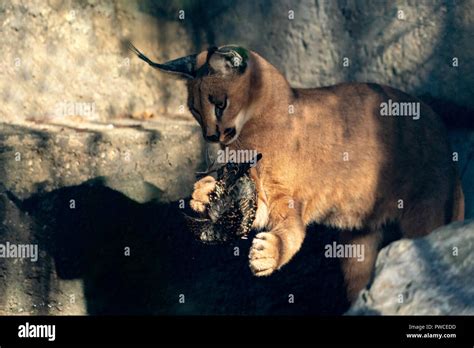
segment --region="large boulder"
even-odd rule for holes
[[[351,315],[474,315],[474,259],[472,255],[474,248],[474,220],[462,222],[457,222],[439,228],[426,237],[412,240],[405,239],[392,243],[381,251],[377,260],[374,278],[368,288],[360,293],[358,299],[346,314]]]

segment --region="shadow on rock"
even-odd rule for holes
[[[62,188],[49,193],[39,194],[17,204],[35,218],[38,230],[33,233],[42,235],[40,248],[53,258],[57,274],[62,279],[83,279],[88,313],[93,314],[210,314],[259,315],[340,315],[348,308],[342,283],[342,276],[338,260],[324,258],[324,245],[336,240],[337,232],[317,226],[310,227],[303,247],[291,263],[269,278],[255,278],[248,268],[248,251],[251,239],[238,241],[232,244],[209,246],[197,242],[186,228],[178,202],[168,204],[152,203],[140,204],[109,188],[90,182],[78,186]]]

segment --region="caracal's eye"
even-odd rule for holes
[[[209,96],[209,100],[215,107],[215,114],[217,119],[219,120],[222,118],[224,110],[226,109],[227,105],[227,97],[220,101],[217,99],[211,96]]]

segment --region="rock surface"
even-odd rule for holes
[[[472,255],[474,248],[474,221],[470,220],[463,222],[458,222],[439,228],[426,237],[414,240],[402,240],[392,243],[381,251],[377,260],[374,279],[367,289],[361,292],[356,302],[346,314],[351,315],[474,315],[474,259]]]
[[[44,193],[63,187],[78,185],[91,180],[99,182],[105,186],[121,192],[137,202],[147,202],[154,199],[163,202],[175,201],[189,196],[195,179],[195,174],[203,159],[203,143],[201,133],[197,125],[188,121],[158,122],[140,122],[129,120],[116,120],[112,123],[65,122],[52,124],[29,122],[10,124],[0,124],[0,176],[3,186],[19,198],[24,199],[36,193]]]
[[[124,49],[123,40],[127,38],[153,59],[162,61],[203,50],[209,46],[236,43],[257,51],[283,71],[293,85],[304,87],[316,87],[346,81],[368,81],[390,85],[416,95],[434,98],[443,105],[452,104],[462,108],[474,109],[474,74],[473,45],[474,7],[472,1],[376,1],[315,1],[269,0],[247,1],[227,0],[214,2],[174,0],[129,2],[106,0],[102,1],[42,0],[23,1],[13,0],[0,3],[0,14],[2,55],[0,59],[0,116],[2,120],[35,119],[39,120],[63,118],[78,114],[91,120],[101,121],[119,116],[145,117],[171,115],[181,118],[191,116],[182,106],[187,103],[184,84],[159,74]],[[444,117],[451,117],[452,109],[443,107]],[[455,118],[461,117],[456,110]]]
[[[187,198],[190,194],[195,178],[194,174],[201,166],[203,146],[201,132],[195,124],[187,121],[161,122],[139,122],[131,120],[116,120],[112,123],[70,122],[55,123],[31,122],[0,123],[0,243],[37,245],[39,249],[39,260],[0,258],[0,314],[86,314],[94,311],[87,306],[82,267],[86,263],[91,270],[100,267],[103,250],[109,243],[116,254],[124,256],[124,245],[120,244],[120,237],[109,235],[98,243],[96,239],[107,231],[119,232],[123,228],[136,232],[133,221],[124,222],[120,215],[143,220],[142,231],[160,230],[147,225],[148,218],[127,209],[148,202],[159,202],[163,204]],[[99,257],[93,264],[86,261],[95,255]],[[147,239],[146,246],[154,242]],[[99,191],[103,194],[92,194]]]
[[[180,106],[186,102],[184,84],[159,74],[138,59],[133,59],[123,44],[123,39],[129,39],[155,59],[160,61],[186,54],[190,51],[190,39],[180,21],[164,19],[157,20],[146,2],[112,1],[35,0],[26,2],[15,0],[0,3],[0,19],[2,54],[0,61],[0,98],[2,105],[0,112],[0,120],[56,120],[80,116],[92,121],[104,121],[109,118],[124,117],[149,118],[155,115],[174,115],[178,118],[190,118]]]

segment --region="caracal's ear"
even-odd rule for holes
[[[176,76],[188,79],[192,79],[196,77],[196,59],[197,55],[195,54],[176,59],[162,64],[158,63],[152,61],[137,49],[131,42],[127,42],[128,48],[133,52],[141,59],[146,62],[151,66],[156,69],[169,73],[176,75]]]
[[[249,57],[249,52],[244,48],[237,46],[224,46],[219,48],[213,52],[208,61],[211,73],[226,76],[232,75],[236,73],[240,74],[244,72],[247,66]]]

